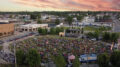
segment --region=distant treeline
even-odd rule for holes
[[[93,14],[106,13],[114,13],[112,14],[120,13],[120,11],[49,11],[37,12],[38,11],[32,12],[26,11],[23,11],[19,12],[0,12],[0,14],[34,14],[32,13],[37,14],[39,14],[43,13],[48,14],[59,15],[64,14],[77,13],[82,14],[86,13],[89,14]]]

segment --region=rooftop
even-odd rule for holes
[[[21,25],[21,27],[25,27],[30,28],[31,27],[32,28],[36,28],[44,26],[48,26],[48,24],[27,24],[25,25]]]

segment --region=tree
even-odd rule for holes
[[[57,27],[55,28],[51,28],[50,30],[50,34],[57,34],[58,36],[59,32],[63,32],[64,30],[64,28],[62,27]]]
[[[41,24],[42,22],[39,18],[37,21],[38,24]]]
[[[56,27],[56,33],[58,36],[59,32],[63,32],[64,30],[64,28],[60,27]]]
[[[48,31],[46,30],[48,29],[42,29],[42,34],[45,35],[46,35]]]
[[[85,35],[89,38],[93,38],[94,36],[95,35],[91,32],[89,32]]]
[[[80,15],[82,16],[77,16],[77,20],[82,21],[84,18],[84,16]]]
[[[99,67],[108,67],[109,65],[109,57],[107,53],[102,54],[98,55],[97,60],[97,64],[98,62]]]
[[[56,29],[54,28],[50,28],[50,34],[56,34]]]
[[[80,62],[78,57],[77,56],[73,62],[73,67],[80,67]]]
[[[39,28],[38,30],[39,34],[46,35],[48,32],[48,30],[46,29]]]
[[[16,53],[17,64],[20,65],[24,65],[25,58],[26,58],[23,50],[18,50]]]
[[[40,56],[36,49],[30,49],[27,54],[26,60],[29,66],[31,67],[35,67],[40,65]]]
[[[92,38],[96,38],[97,41],[99,38],[99,31],[94,31],[96,32],[90,32],[86,34],[87,37]]]
[[[37,19],[37,18],[36,14],[31,14],[30,17],[32,19]]]
[[[102,37],[103,41],[108,42],[110,41],[110,36],[111,36],[109,32],[105,32],[105,34],[104,32],[102,36],[103,38]]]
[[[110,41],[116,43],[119,37],[120,36],[116,33],[111,33],[110,39],[112,40]]]
[[[116,67],[120,67],[120,51],[114,51],[111,56],[110,59],[111,64]]]
[[[66,62],[64,58],[60,53],[58,56],[54,56],[54,59],[53,59],[57,67],[65,67],[66,66]]]
[[[58,19],[56,19],[55,22],[56,25],[60,24],[60,20]]]
[[[38,28],[39,35],[40,34],[42,33],[42,28]]]
[[[116,43],[119,37],[120,36],[116,33],[113,33],[105,32],[102,37],[103,37],[103,41],[109,42],[113,42]]]
[[[30,13],[30,18],[35,20],[36,19],[40,19],[41,17],[41,15],[40,14],[36,14],[32,13],[31,15]]]
[[[99,38],[99,33],[101,33],[97,30],[93,33],[94,39],[95,37],[97,41]]]
[[[84,32],[84,28],[81,29],[81,34],[85,33]]]
[[[67,21],[69,25],[71,25],[73,20],[73,17],[69,16],[66,18],[66,22]]]

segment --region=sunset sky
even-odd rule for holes
[[[120,11],[120,0],[0,0],[0,11],[89,11],[87,10],[92,11]]]

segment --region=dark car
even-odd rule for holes
[[[4,42],[0,40],[0,44],[3,44]]]

